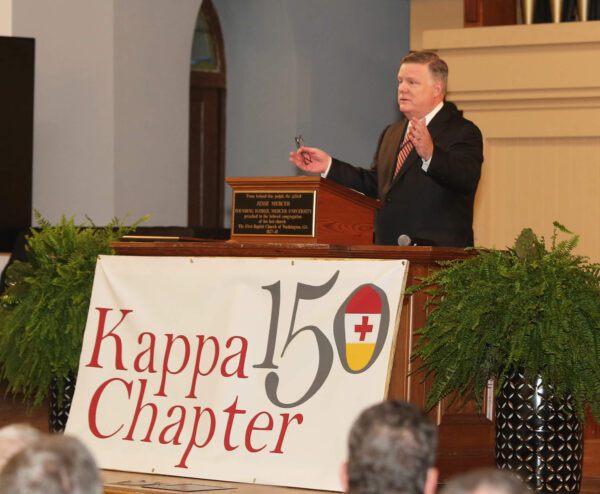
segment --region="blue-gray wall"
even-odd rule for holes
[[[226,176],[275,176],[296,174],[296,169],[288,160],[289,151],[294,149],[294,136],[301,133],[308,145],[317,146],[344,160],[368,166],[381,130],[399,117],[396,100],[396,76],[400,59],[409,49],[410,0],[213,0],[219,16],[225,40],[227,75],[227,101]],[[226,225],[230,224],[231,198],[230,189],[226,185],[225,216]]]

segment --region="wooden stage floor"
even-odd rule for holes
[[[163,484],[194,484],[200,486],[212,486],[221,489],[217,490],[189,490],[185,492],[206,492],[226,494],[233,491],[237,494],[324,494],[333,493],[333,491],[325,491],[253,484],[196,479],[158,475],[123,472],[103,469],[104,489],[105,494],[132,494],[136,493],[147,494],[182,494],[181,490],[156,489],[149,487],[125,485],[121,482],[128,481],[149,483],[157,482]]]

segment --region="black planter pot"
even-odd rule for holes
[[[583,445],[583,428],[572,407],[568,397],[563,400],[554,397],[552,387],[545,384],[539,375],[533,383],[527,381],[521,371],[505,381],[496,398],[495,425],[496,429],[495,444],[496,467],[516,471],[536,492],[545,493],[566,492],[579,493],[582,475]]]
[[[76,377],[66,377],[64,383],[64,388],[61,390],[55,379],[52,380],[49,391],[49,433],[60,433],[64,432],[69,414],[72,400],[75,388]]]

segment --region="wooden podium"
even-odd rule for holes
[[[389,259],[405,259],[409,261],[407,286],[411,286],[438,266],[438,261],[465,258],[473,254],[459,248],[376,246],[372,245],[372,237],[374,213],[380,202],[319,177],[271,177],[267,178],[230,178],[226,181],[232,186],[234,194],[231,241],[225,242],[123,242],[112,244],[117,253],[125,255],[186,256],[278,257]],[[443,480],[453,474],[475,468],[494,466],[494,383],[490,383],[485,395],[483,410],[479,413],[473,402],[459,410],[448,407],[444,400],[429,413],[439,428],[439,442],[437,463]],[[278,232],[271,234],[265,228],[262,234],[249,235],[236,231],[235,218],[236,194],[266,194],[254,201],[287,201],[291,194],[305,194],[313,199],[312,220],[315,225],[310,235],[288,235]],[[424,292],[404,297],[388,394],[389,398],[403,399],[423,408],[432,379],[421,383],[421,377],[410,375],[410,371],[419,365],[418,361],[410,362],[411,352],[416,342],[415,332],[424,326],[427,315],[425,308],[428,296]],[[598,424],[592,423],[586,429],[586,451],[597,451]],[[600,469],[596,455],[586,455],[584,466],[584,476],[596,478]]]
[[[418,277],[426,276],[430,270],[437,268],[437,261],[468,257],[468,253],[461,249],[436,247],[406,247],[363,245],[344,245],[262,242],[252,241],[238,241],[216,242],[118,242],[112,244],[118,254],[147,256],[234,257],[260,257],[364,259],[404,259],[409,261],[407,286],[416,283]],[[479,416],[473,406],[457,412],[438,407],[429,414],[439,427],[440,437],[437,463],[443,479],[457,472],[480,466],[494,466],[494,433],[492,409],[484,410],[484,416]],[[426,317],[425,305],[426,297],[422,292],[404,297],[388,393],[388,398],[401,398],[423,407],[430,382],[421,383],[420,376],[407,375],[417,362],[410,362],[411,350],[415,342],[414,332],[423,327]]]
[[[375,210],[381,206],[380,201],[317,176],[302,176],[298,177],[270,177],[226,178],[227,183],[232,187],[233,195],[231,241],[262,242],[273,240],[279,242],[300,242],[308,244],[334,244],[357,245],[372,244],[374,216]]]

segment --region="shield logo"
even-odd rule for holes
[[[381,321],[382,303],[379,293],[370,286],[364,286],[354,294],[347,304],[345,312],[345,329],[346,355],[348,366],[352,371],[360,371],[369,363],[374,352]]]

